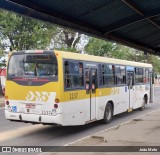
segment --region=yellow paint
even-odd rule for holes
[[[27,97],[29,97],[29,93],[30,91],[34,93],[36,97],[35,91],[36,92],[57,92],[57,97],[57,98],[61,96],[58,95],[59,94],[60,94],[60,89],[58,89],[57,85],[59,85],[58,82],[50,82],[41,86],[23,86],[16,83],[12,81],[6,81],[6,94],[4,95],[8,96],[8,99],[11,100],[26,100]],[[31,100],[34,101],[34,100],[35,99]]]
[[[88,99],[90,98],[90,94],[86,94],[86,90],[77,90],[73,91],[68,91],[62,92],[62,96],[63,96],[60,100],[63,102],[72,101],[77,100]],[[96,93],[94,94],[91,95],[93,96],[99,97],[104,96],[109,96],[111,92],[111,88],[102,88],[100,89],[96,89]],[[75,96],[77,96],[76,98],[72,98],[71,99],[72,93],[74,97],[74,94],[78,94]]]
[[[23,86],[16,83],[12,81],[6,80],[6,96],[8,96],[9,100],[25,100],[30,99],[29,94],[30,91],[34,93],[36,97],[36,92],[41,92],[39,93],[46,92],[56,92],[56,99],[57,97],[60,101],[61,102],[65,102],[69,101],[80,100],[90,98],[90,94],[86,94],[86,90],[80,90],[68,91],[64,91],[64,86],[63,66],[63,58],[66,59],[84,60],[89,61],[95,62],[114,63],[112,62],[119,64],[136,66],[151,67],[153,66],[149,64],[147,64],[134,62],[121,60],[105,58],[103,57],[90,56],[83,54],[79,54],[67,52],[57,51],[56,50],[54,51],[57,58],[58,64],[58,82],[50,82],[41,86]],[[102,88],[96,89],[96,93],[92,95],[98,97],[104,96],[115,95],[120,93],[120,88],[118,87],[111,87],[109,88]],[[44,101],[45,102],[48,100],[49,96],[49,94]],[[35,101],[37,99],[32,99],[32,101]]]
[[[57,97],[60,101],[61,102],[65,102],[69,101],[80,100],[90,98],[90,94],[86,94],[86,90],[82,90],[66,91],[64,93],[62,85],[60,82],[50,82],[41,86],[23,86],[16,83],[12,81],[7,81],[6,84],[6,96],[8,96],[8,99],[11,100],[27,100],[27,96],[29,101],[30,95],[29,97],[29,92],[32,92],[36,95],[34,96],[38,95],[34,92],[40,92],[38,93],[47,92],[56,92],[56,99]],[[111,94],[112,88],[102,88],[100,89],[96,89],[96,91],[95,96],[98,97],[104,96],[108,96]],[[74,94],[76,94],[76,98],[71,99],[72,94],[74,97]],[[32,100],[30,101],[35,101],[35,98]],[[12,89],[9,88],[14,88],[14,92]],[[48,96],[49,98],[49,93]]]
[[[120,92],[120,87],[113,87],[110,94],[111,95],[119,94]]]
[[[38,98],[38,101],[45,102],[47,102],[49,99],[51,95],[51,93],[50,92],[46,92],[42,91],[44,92],[38,91],[29,91],[26,96],[26,100],[29,101],[33,101],[33,102],[37,101]]]

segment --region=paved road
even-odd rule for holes
[[[0,120],[1,124],[0,129],[0,146],[6,146],[4,145],[10,146],[8,145],[15,146],[60,146],[65,145],[69,143],[92,134],[99,132],[108,128],[110,128],[117,125],[130,120],[136,117],[140,116],[157,109],[160,109],[160,87],[156,88],[155,89],[155,100],[154,104],[151,104],[143,111],[136,110],[130,113],[125,113],[115,116],[113,120],[110,124],[103,124],[99,121],[100,122],[95,122],[84,126],[66,127],[53,126],[33,125],[22,123],[16,122],[12,122],[5,120],[4,115],[3,109],[0,109]]]
[[[9,121],[5,119],[4,110],[4,108],[0,108],[0,133],[11,130],[21,128],[19,127],[24,127],[32,125],[31,124],[27,124],[19,122],[15,122]]]

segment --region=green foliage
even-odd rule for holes
[[[131,48],[127,47],[122,45],[116,44],[116,46],[114,50],[114,52],[113,50],[111,54],[112,56],[113,57],[118,59],[129,60],[131,58],[132,54],[132,52],[133,52]]]
[[[116,58],[121,59],[128,59],[128,58],[131,54],[131,49],[127,47],[120,45],[118,45],[118,44],[106,41],[94,38],[91,38],[85,48],[85,49],[88,54],[100,56],[104,56]]]
[[[78,50],[76,50],[76,46],[79,42],[82,35],[78,33],[67,29],[57,27],[52,24],[47,23],[22,16],[9,12],[1,10],[0,11],[0,51],[4,51],[5,49],[9,48],[12,50],[18,50],[39,49],[43,49],[50,48],[51,46],[55,48],[56,49],[74,52],[78,52]]]
[[[50,24],[39,21],[2,10],[0,10],[0,56],[4,54],[4,49],[10,48],[13,50],[17,50],[40,49],[45,49],[50,46],[53,40],[54,42],[54,48],[67,51],[74,52],[80,52],[76,49],[76,45],[80,42],[81,38],[81,34],[72,31],[67,29],[59,28]],[[134,61],[152,63],[153,66],[156,72],[160,74],[160,61],[159,57],[152,55],[144,55],[144,53],[118,44],[102,40],[91,37],[89,41],[85,47],[85,51],[89,54],[93,55],[110,57],[115,58]]]
[[[0,34],[1,48],[6,49],[4,48],[11,47],[13,51],[14,50],[18,50],[37,49],[44,49],[48,46],[49,46],[53,33],[56,29],[56,27],[52,26],[47,23],[46,23],[29,18],[14,14],[14,13],[3,11],[1,9],[0,14]],[[2,43],[5,39],[7,43]]]
[[[86,52],[89,54],[99,56],[107,56],[111,54],[111,51],[113,51],[114,47],[113,43],[107,42],[106,41],[94,38],[91,38],[88,43],[85,47]]]
[[[145,55],[144,56],[144,52],[140,51],[138,51],[134,49],[121,45],[110,42],[109,42],[102,40],[94,38],[90,38],[89,42],[88,43],[85,48],[85,49],[88,54],[100,56],[105,56],[120,59],[134,61],[139,62],[150,63],[152,64],[155,71],[155,72],[160,73],[160,61],[159,57],[152,55],[149,54]]]
[[[156,56],[152,55],[150,55],[149,54],[148,59],[151,59],[149,60],[151,64],[152,64],[154,69],[157,74],[160,74],[160,58]]]

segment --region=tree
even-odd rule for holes
[[[51,48],[69,51],[79,52],[79,50],[77,47],[78,43],[80,43],[81,37],[82,34],[66,29],[62,28],[40,21],[15,14],[10,12],[0,10],[0,15],[0,51],[2,51],[8,48],[10,48],[13,50],[17,50],[38,49],[42,49]]]
[[[88,43],[85,47],[86,52],[89,54],[99,56],[111,56],[111,52],[114,50],[115,46],[113,43],[98,39],[91,37]]]
[[[94,38],[91,37],[88,43],[85,47],[85,49],[88,54],[100,56],[105,56],[114,58],[127,60],[146,63],[151,63],[153,66],[154,70],[158,73],[160,73],[160,58],[157,56],[151,55],[149,54],[145,55],[144,52],[140,51],[138,51],[135,49],[130,48],[125,46],[110,42],[109,42],[102,40]]]
[[[158,56],[150,55],[149,53],[148,58],[150,62],[153,66],[154,70],[157,74],[160,74],[160,58]]]
[[[54,33],[57,28],[57,27],[54,26],[40,21],[25,17],[9,12],[0,10],[0,41],[1,49],[11,48],[13,50],[18,50],[37,49],[44,49],[48,46],[49,46],[51,39],[54,34]]]
[[[108,41],[102,40],[95,38],[90,38],[89,42],[88,43],[85,47],[85,49],[88,54],[100,56],[105,56],[114,58],[123,59],[127,59],[129,57],[131,49],[125,46],[124,46],[114,43]]]
[[[75,32],[71,30],[62,28],[58,28],[59,32],[54,36],[53,37],[54,44],[54,48],[58,49],[63,50],[74,52],[79,52],[77,46],[78,43],[80,43],[81,37],[83,35],[77,32]]]

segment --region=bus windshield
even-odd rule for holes
[[[57,72],[58,74],[57,67],[57,60],[55,56],[56,55],[50,54],[26,54],[22,53],[24,54],[13,54],[10,59],[9,62],[8,71],[8,75],[7,77],[11,79],[17,77],[27,77],[25,78],[33,77],[31,78],[38,77],[36,78],[45,77],[56,77],[57,80]]]

